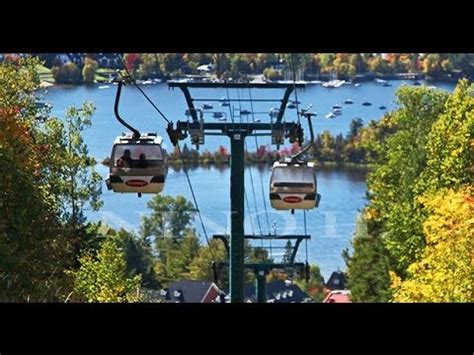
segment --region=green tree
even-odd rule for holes
[[[181,238],[188,232],[192,222],[193,222],[195,210],[192,204],[182,196],[173,197],[162,195],[156,195],[148,203],[148,207],[152,210],[150,215],[142,217],[142,220],[140,230],[140,234],[144,237],[154,236],[163,238],[169,236],[173,238]]]
[[[87,84],[91,84],[94,83],[95,75],[98,68],[98,62],[90,58],[86,58],[84,64],[82,71],[83,82]]]
[[[193,280],[203,280],[214,281],[214,274],[212,268],[212,263],[213,261],[217,263],[227,261],[227,256],[224,245],[221,241],[213,239],[210,242],[209,246],[205,245],[201,247],[198,254],[189,265],[189,273],[186,275]],[[218,276],[218,286],[224,288],[227,286],[227,275],[222,272]]]
[[[81,257],[79,270],[71,273],[74,277],[75,281],[74,295],[77,300],[83,300],[87,302],[113,302],[117,303],[136,302],[140,301],[140,293],[141,277],[138,275],[130,278],[127,274],[126,260],[124,255],[112,240],[107,240],[102,245],[99,251],[94,255],[88,253]]]
[[[96,160],[90,156],[82,136],[82,132],[91,126],[91,118],[95,109],[93,103],[84,103],[80,108],[70,107],[66,112],[66,119],[62,121],[53,119],[48,120],[46,127],[49,136],[55,138],[49,145],[49,155],[56,159],[55,164],[50,163],[56,169],[52,171],[55,175],[49,183],[55,194],[59,198],[64,216],[73,226],[84,220],[84,206],[89,206],[96,212],[103,204],[100,199],[102,178],[99,173],[95,171]]]
[[[49,174],[49,167],[43,158],[45,146],[37,142],[36,138],[41,130],[41,122],[35,119],[39,113],[48,116],[47,110],[37,110],[35,103],[35,91],[39,83],[38,76],[35,69],[39,63],[36,59],[29,58],[0,64],[0,169],[1,173],[0,184],[0,302],[33,302],[58,301],[66,297],[70,281],[63,271],[63,266],[67,265],[70,246],[66,233],[58,216],[56,206],[51,199],[47,186],[43,182],[43,177]]]
[[[360,131],[363,127],[363,122],[361,118],[358,118],[351,120],[349,133],[347,135],[347,139],[350,140],[358,136],[360,132]]]
[[[347,265],[348,286],[351,291],[351,297],[354,302],[388,302],[391,298],[389,269],[390,271],[390,259],[387,251],[380,237],[374,234],[369,234],[367,226],[368,221],[363,216],[358,220],[354,238],[352,244],[354,250],[352,256],[347,249],[343,251],[343,256]]]
[[[379,74],[386,74],[391,72],[391,69],[387,61],[384,59],[379,55],[370,60],[369,63],[369,70],[372,72]]]
[[[462,80],[447,100],[445,106],[445,111],[433,125],[428,135],[426,147],[426,167],[422,173],[417,184],[417,191],[420,195],[427,190],[435,191],[441,188],[452,188],[457,189],[466,184],[472,185],[474,181],[474,168],[472,163],[474,159],[474,99],[473,95],[474,86],[466,80]]]
[[[155,270],[158,280],[162,285],[167,286],[170,282],[188,278],[191,271],[191,265],[194,259],[198,256],[200,249],[200,244],[199,239],[192,230],[188,230],[187,234],[179,239],[170,237],[158,238],[156,240],[156,244],[158,255],[158,259],[155,264]]]
[[[419,196],[431,196],[446,188],[458,189],[465,185],[472,186],[473,128],[473,109],[472,88],[467,81],[461,81],[452,95],[439,90],[403,88],[399,90],[397,94],[401,107],[384,119],[393,122],[394,131],[388,134],[382,142],[377,142],[378,150],[377,166],[368,179],[369,203],[364,212],[364,218],[367,222],[367,234],[369,242],[356,241],[360,238],[355,238],[353,255],[347,259],[349,274],[349,283],[356,300],[362,301],[387,299],[392,291],[387,286],[388,272],[392,272],[392,279],[397,287],[402,284],[413,285],[423,281],[415,275],[420,274],[419,263],[431,249],[431,241],[437,236],[427,233],[426,224],[434,213],[429,201]],[[372,284],[371,280],[378,280],[377,287]],[[375,132],[378,125],[374,125],[370,131]],[[377,132],[374,136],[376,140],[380,137]],[[435,285],[425,284],[428,288]],[[370,274],[370,279],[363,277]],[[433,277],[430,282],[436,282]],[[383,262],[380,255],[384,255]],[[366,132],[363,128],[362,135]]]
[[[150,53],[146,54],[142,54],[141,59],[142,57],[142,62],[140,63],[139,68],[140,75],[142,79],[155,78],[161,77],[164,74],[161,70],[159,58],[158,54],[153,54]]]
[[[324,296],[324,279],[321,274],[320,269],[318,265],[312,264],[309,271],[309,278],[307,282],[304,275],[295,278],[295,283],[311,297],[314,302],[319,303],[323,302]]]
[[[140,274],[143,286],[149,288],[159,288],[159,283],[154,268],[156,259],[153,253],[153,249],[148,239],[140,238],[134,233],[120,228],[118,232],[113,231],[114,239],[123,252],[126,260],[127,274],[132,277]]]
[[[434,77],[438,75],[442,72],[442,68],[441,64],[442,60],[440,54],[439,54],[431,53],[433,54],[429,54],[424,58],[423,63],[423,73],[430,76]]]
[[[425,217],[421,207],[416,198],[415,184],[426,165],[426,147],[427,137],[433,123],[443,111],[448,94],[438,90],[432,90],[424,88],[415,88],[403,87],[397,91],[397,95],[401,108],[395,112],[391,118],[397,124],[397,131],[388,137],[382,145],[382,155],[376,169],[369,175],[368,182],[371,192],[371,204],[378,212],[376,221],[383,225],[384,235],[383,240],[392,257],[396,260],[397,267],[396,272],[402,275],[409,264],[414,261],[424,245],[422,230],[422,222]]]
[[[70,62],[60,66],[54,66],[51,70],[53,76],[56,83],[61,84],[80,84],[82,81],[82,74],[80,70],[75,63]]]

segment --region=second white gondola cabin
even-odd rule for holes
[[[315,169],[313,163],[299,162],[301,163],[285,162],[280,162],[276,161],[273,166],[270,182],[270,196],[271,206],[278,210],[311,209],[318,206],[320,197],[317,191],[317,183]]]
[[[166,151],[163,147],[163,142],[162,137],[156,135],[156,133],[149,133],[141,134],[138,140],[133,138],[130,132],[116,138],[112,149],[109,176],[106,181],[108,189],[115,192],[128,193],[159,193],[163,191],[167,175],[168,167],[168,160]]]

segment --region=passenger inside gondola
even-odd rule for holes
[[[148,167],[148,163],[146,159],[146,155],[143,153],[142,152],[139,156],[139,160],[137,162],[136,167],[139,168],[146,168]]]
[[[117,166],[120,167],[128,168],[132,167],[133,163],[133,161],[131,157],[131,151],[128,149],[126,149],[123,154],[118,160],[117,162]]]

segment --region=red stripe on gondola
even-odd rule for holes
[[[298,203],[302,202],[302,199],[300,197],[294,196],[288,196],[283,198],[283,201],[289,203]]]
[[[129,180],[124,183],[127,185],[133,187],[142,187],[148,185],[148,182],[142,180],[132,179],[134,180]]]

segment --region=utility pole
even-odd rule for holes
[[[231,130],[229,135],[231,139],[231,229],[230,258],[230,288],[231,302],[243,302],[244,298],[244,287],[240,287],[244,284],[244,173],[245,169],[244,142],[246,134],[246,130],[238,131]]]

